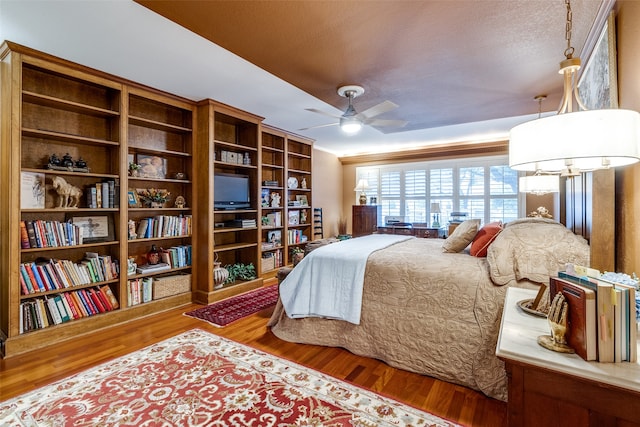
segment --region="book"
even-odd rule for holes
[[[596,304],[595,291],[578,284],[559,278],[552,277],[550,281],[550,296],[562,292],[568,305],[567,328],[568,329],[566,337],[568,345],[574,349],[579,356],[588,361],[597,360],[597,341]]]

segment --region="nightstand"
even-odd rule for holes
[[[537,336],[550,334],[547,319],[530,315],[517,308],[517,301],[536,297],[536,291],[509,287],[506,296],[496,354],[504,361],[508,377],[508,426],[622,426],[640,426],[640,408],[637,403],[640,398],[640,365],[636,363],[610,363],[588,362],[574,354],[564,354],[550,351],[537,344]]]

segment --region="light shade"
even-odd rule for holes
[[[438,203],[431,203],[430,207],[431,213],[441,213],[440,206],[440,204]]]
[[[640,160],[640,112],[620,109],[603,109],[568,113],[542,118],[521,124],[511,129],[509,147],[509,165],[512,169],[524,171],[541,171],[558,172],[570,166],[582,170],[589,170],[601,168],[622,166],[634,163]]]
[[[559,192],[559,175],[534,175],[530,176],[519,177],[519,191],[523,193],[530,193],[538,195]]]
[[[368,189],[369,187],[368,183],[366,179],[360,179],[354,189],[354,191],[364,191]]]
[[[362,124],[360,120],[353,116],[351,117],[340,117],[340,126],[343,132],[350,134],[354,134],[359,132],[362,128]]]

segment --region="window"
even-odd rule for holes
[[[446,224],[452,212],[460,211],[467,213],[467,218],[479,218],[485,223],[495,221],[507,222],[518,218],[519,212],[518,187],[518,173],[508,167],[506,156],[493,157],[388,165],[369,167],[358,167],[356,171],[357,179],[367,179],[369,186],[368,195],[377,197],[378,202],[382,207],[382,216],[404,216],[407,222],[432,224],[436,219],[442,225]],[[436,203],[440,210],[440,215],[431,211]]]

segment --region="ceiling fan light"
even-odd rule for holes
[[[350,116],[352,117],[340,117],[340,126],[343,132],[350,134],[355,134],[359,132],[362,127],[362,123],[356,117]]]

